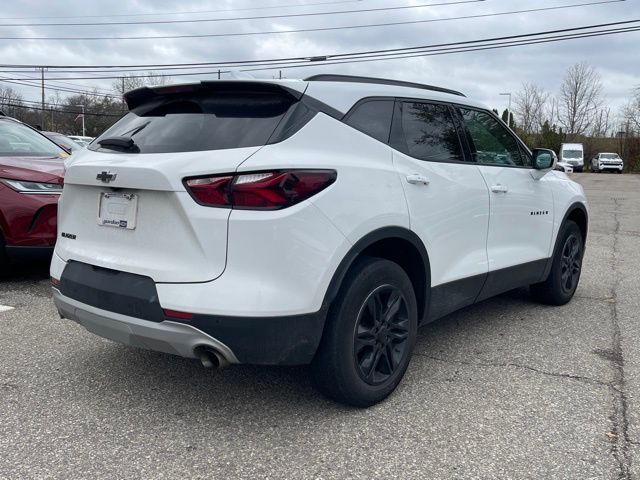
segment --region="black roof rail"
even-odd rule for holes
[[[346,82],[355,83],[363,83],[387,85],[399,86],[429,90],[466,97],[463,93],[453,90],[441,87],[417,83],[397,80],[369,77],[334,74],[317,74],[304,79],[306,81]]]

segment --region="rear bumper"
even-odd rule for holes
[[[324,326],[325,314],[323,309],[314,313],[285,316],[253,317],[194,313],[190,320],[181,320],[165,316],[154,282],[148,277],[93,266],[77,262],[69,262],[60,276],[60,286],[54,289],[54,300],[61,316],[73,320],[97,335],[125,344],[178,355],[189,358],[197,357],[197,347],[210,347],[221,353],[229,363],[239,363],[273,365],[300,365],[310,363],[320,342]]]
[[[224,356],[229,363],[239,363],[233,351],[221,342],[199,330],[191,326],[171,321],[153,322],[99,309],[64,296],[61,292],[54,287],[53,291],[54,301],[60,315],[81,325],[91,332],[105,338],[128,345],[177,355],[188,358],[197,358],[196,349],[204,347],[209,347],[214,349]]]

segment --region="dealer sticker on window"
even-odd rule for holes
[[[136,228],[136,223],[138,196],[136,194],[107,192],[101,192],[99,204],[97,221],[99,225],[132,230]]]

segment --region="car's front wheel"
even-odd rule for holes
[[[580,278],[584,251],[584,241],[581,230],[575,222],[569,220],[562,226],[558,236],[558,241],[548,278],[543,282],[530,286],[531,293],[539,302],[555,305],[563,305],[569,302],[574,294]]]
[[[312,379],[315,386],[324,394],[337,401],[359,407],[366,407],[376,404],[391,394],[403,377],[410,361],[417,334],[417,306],[412,283],[403,269],[394,262],[378,258],[366,258],[359,261],[349,272],[334,303],[329,312],[321,344],[311,366]]]

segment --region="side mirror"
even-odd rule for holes
[[[533,159],[533,168],[536,170],[548,170],[553,169],[555,165],[554,152],[548,149],[534,149],[532,153]]]

